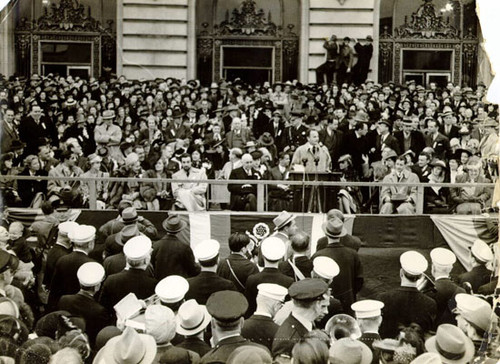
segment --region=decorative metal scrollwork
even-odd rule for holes
[[[459,37],[459,32],[455,27],[451,25],[449,17],[445,20],[443,16],[437,15],[435,7],[431,0],[424,0],[424,4],[421,5],[416,12],[411,15],[411,21],[407,22],[409,17],[405,16],[405,23],[396,29],[396,35],[401,38],[417,38],[421,39],[438,38],[451,39]]]

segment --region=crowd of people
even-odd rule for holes
[[[158,210],[179,209],[193,211],[212,208],[210,201],[216,195],[223,207],[235,210],[256,210],[256,184],[233,184],[208,187],[206,179],[276,180],[266,191],[269,211],[291,210],[292,197],[297,191],[286,183],[291,171],[314,173],[332,172],[347,185],[339,191],[335,205],[345,212],[416,213],[416,187],[397,186],[398,182],[428,183],[425,193],[425,212],[475,214],[488,207],[492,190],[487,186],[475,188],[472,184],[494,182],[498,174],[498,107],[485,101],[486,86],[480,82],[475,89],[449,84],[442,88],[431,82],[426,89],[410,80],[403,85],[375,82],[304,84],[294,81],[249,85],[240,80],[215,82],[206,88],[196,80],[160,79],[131,81],[122,76],[87,80],[50,74],[42,77],[34,73],[29,79],[14,77],[0,79],[1,174],[8,175],[55,177],[49,180],[25,179],[2,179],[3,206],[40,207],[43,201],[71,207],[88,207],[92,188],[86,179],[61,180],[61,177],[90,177],[96,179],[95,194],[97,208],[115,208],[122,199],[131,200],[137,209]],[[357,188],[348,185],[352,181],[374,181],[395,183],[392,188]],[[470,187],[450,188],[435,185],[444,182],[472,183]],[[127,177],[124,181],[107,182],[106,177]],[[141,178],[150,178],[149,182],[140,182]]]
[[[359,295],[364,283],[363,266],[359,257],[360,239],[347,233],[342,212],[335,209],[328,212],[322,227],[324,235],[314,245],[308,234],[300,230],[293,214],[283,211],[274,218],[275,232],[259,242],[244,232],[233,232],[228,240],[229,253],[222,256],[221,243],[213,239],[202,240],[192,247],[183,232],[188,224],[173,212],[162,223],[163,233],[138,213],[129,200],[119,202],[119,215],[97,228],[67,220],[68,215],[47,213],[44,219],[34,223],[45,238],[29,244],[19,221],[0,227],[0,363],[64,364],[83,363],[109,364],[192,363],[290,363],[309,364],[346,363],[359,364],[382,363],[410,364],[435,363],[494,363],[500,358],[498,331],[497,280],[491,268],[494,258],[491,247],[478,238],[471,248],[470,271],[451,277],[457,262],[455,254],[450,249],[436,248],[430,252],[430,263],[420,252],[409,250],[400,255],[400,286],[368,298]],[[52,205],[45,201],[45,210]]]

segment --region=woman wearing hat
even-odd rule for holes
[[[449,196],[449,189],[445,187],[433,186],[429,186],[424,189],[424,213],[449,213],[449,207],[447,203]],[[431,168],[431,172],[428,177],[430,185],[445,182],[446,170],[446,162],[439,160],[433,160],[430,164]]]
[[[341,188],[338,193],[339,207],[342,212],[348,214],[354,213],[358,212],[362,202],[362,196],[358,186],[348,186]],[[340,182],[358,182],[359,180],[358,175],[356,171],[353,166],[351,155],[347,154],[340,157],[338,161],[340,171],[342,174],[340,178]]]
[[[18,180],[18,192],[21,199],[23,207],[39,207],[47,194],[47,180]],[[25,176],[46,176],[49,174],[45,171],[40,169],[40,163],[38,157],[34,155],[28,155],[24,161],[24,170],[18,175]]]

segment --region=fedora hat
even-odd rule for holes
[[[438,327],[435,335],[426,340],[425,347],[428,352],[434,352],[439,354],[443,363],[458,364],[467,363],[474,357],[475,349],[474,344],[471,339],[466,336],[461,329],[454,325],[448,324],[443,324]]]
[[[327,221],[327,222],[323,223],[322,228],[326,236],[332,238],[339,238],[345,236],[348,232],[345,230],[343,222],[339,219],[337,218],[333,218],[333,219]]]
[[[435,159],[430,164],[431,167],[440,167],[444,169],[446,169],[446,164],[445,162],[441,160]]]
[[[115,118],[115,114],[113,110],[105,110],[102,114],[102,119],[105,120],[109,119],[113,119]]]
[[[269,146],[274,145],[274,139],[270,133],[269,132],[265,132],[259,137],[258,142],[259,144],[263,146]]]
[[[195,299],[190,299],[182,304],[179,309],[176,317],[177,319],[177,326],[176,330],[178,334],[188,336],[193,335],[198,333],[207,327],[211,320],[212,316],[207,312],[206,306],[198,304]]]
[[[180,109],[176,108],[177,109],[174,109],[172,116],[174,119],[177,118],[181,118],[185,115],[184,114]]]
[[[141,364],[152,363],[157,353],[157,345],[154,338],[149,335],[137,333],[132,327],[126,327],[122,334],[114,337],[109,340],[103,348],[99,351],[94,360],[94,363],[120,364],[124,363],[131,364]]]
[[[123,246],[127,241],[136,236],[139,236],[140,234],[137,224],[133,224],[131,225],[125,225],[115,236],[115,242],[121,246]]]
[[[355,115],[353,119],[354,120],[360,122],[367,122],[369,121],[369,117],[367,113],[363,111],[358,111]]]
[[[137,221],[138,219],[138,215],[136,210],[135,207],[127,207],[122,211],[121,216],[122,221],[126,224],[131,224]]]
[[[172,215],[168,217],[162,222],[162,225],[166,232],[171,233],[177,233],[184,229],[187,225],[186,221],[181,220],[179,216],[177,215]]]
[[[331,357],[334,360],[331,362],[336,362],[348,364],[352,364],[356,363],[363,364],[368,364],[372,362],[373,355],[369,347],[365,344],[357,340],[349,338],[343,338],[333,343],[330,349]]]
[[[278,216],[273,219],[273,223],[275,224],[275,229],[273,230],[278,230],[285,226],[287,224],[295,219],[295,215],[292,214],[286,211],[282,211]]]

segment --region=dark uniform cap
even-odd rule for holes
[[[239,292],[226,290],[224,291],[219,291],[212,294],[207,301],[206,306],[209,313],[217,320],[225,322],[229,322],[237,320],[244,315],[248,308],[248,302],[244,295]]]
[[[295,282],[289,287],[288,292],[291,298],[298,300],[309,301],[314,300],[320,297],[327,292],[328,288],[327,283],[320,279],[316,278],[308,278]]]
[[[8,269],[16,266],[16,260],[17,258],[9,253],[3,250],[0,250],[0,274],[4,272]]]

